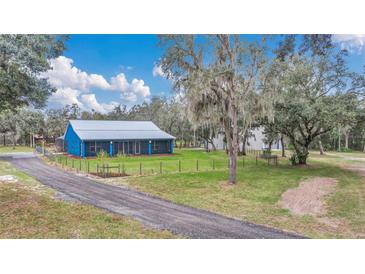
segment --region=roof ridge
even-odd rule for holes
[[[104,121],[111,122],[149,122],[154,123],[150,120],[94,120],[78,119],[69,119],[69,121],[84,121],[91,122],[96,121],[100,122]]]
[[[132,130],[124,129],[81,129],[75,128],[79,131],[164,131],[160,129],[136,129]]]

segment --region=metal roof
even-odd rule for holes
[[[83,140],[130,140],[135,139],[139,140],[144,139],[175,139],[175,137],[163,131],[150,121],[121,121],[99,120],[70,120],[69,122],[72,127],[77,135]]]

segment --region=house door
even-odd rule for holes
[[[136,141],[135,144],[135,154],[140,154],[140,144],[141,146],[140,141]]]

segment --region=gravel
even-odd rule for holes
[[[281,239],[288,238],[303,238],[305,237],[292,233],[286,232],[263,226],[222,216],[211,212],[177,204],[133,190],[105,184],[97,182],[89,178],[77,176],[46,164],[40,159],[36,157],[29,157],[28,153],[24,158],[17,155],[17,157],[8,157],[7,160],[11,161],[16,167],[34,177],[42,183],[64,194],[69,198],[76,200],[102,208],[111,212],[131,217],[138,220],[148,226],[159,229],[166,229],[174,233],[193,238],[213,238],[217,239],[226,238],[231,238],[235,239],[242,238],[268,238],[272,239],[277,238]]]

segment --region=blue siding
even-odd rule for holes
[[[123,153],[129,155],[134,155],[139,154],[143,155],[160,154],[167,154],[173,153],[173,140],[169,139],[151,140],[147,139],[141,140],[118,140],[88,141],[86,140],[82,141],[76,133],[71,124],[69,122],[64,138],[64,142],[65,150],[68,154],[80,157],[95,157],[99,151],[104,150],[109,156],[114,156],[119,153]]]
[[[152,154],[164,154],[171,153],[170,146],[170,140],[152,140]]]
[[[170,152],[172,155],[174,148],[174,140],[170,140]]]
[[[104,150],[108,155],[116,156],[118,154],[132,155],[136,155],[161,154],[165,154],[172,153],[171,148],[171,140],[152,140],[150,145],[148,140],[111,140],[113,145],[110,145],[110,141],[84,141],[85,153],[85,157],[95,157],[100,150]]]
[[[65,146],[67,149],[67,153],[76,156],[81,156],[81,141],[80,139],[75,132],[70,124],[69,124],[67,128],[67,129],[64,140],[65,140]]]
[[[102,149],[105,153],[109,154],[110,152],[110,141],[85,141],[85,156],[88,157],[93,157],[97,156],[97,152],[98,154]],[[91,151],[91,147],[93,148]]]

